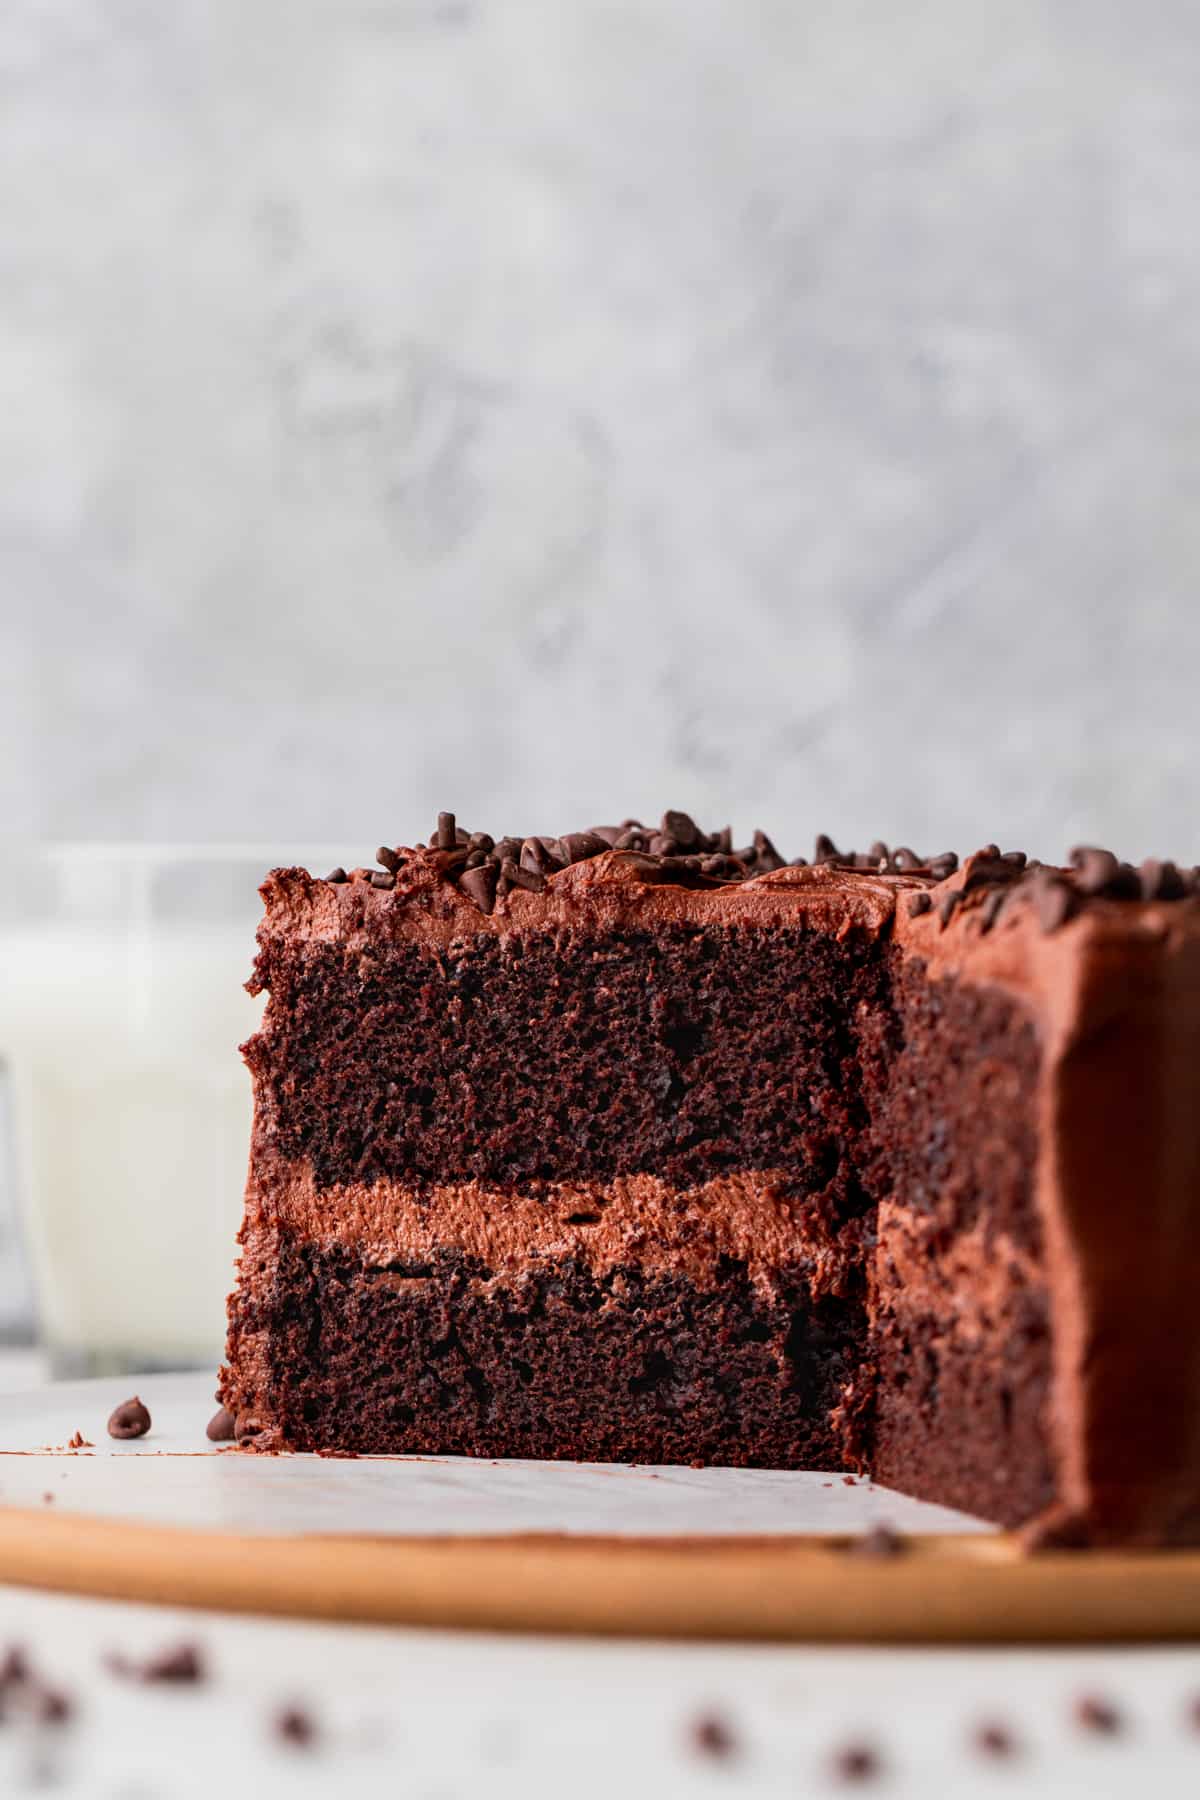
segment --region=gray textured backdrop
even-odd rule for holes
[[[3,0],[0,35],[0,832],[58,837],[333,839],[351,854],[406,835],[447,802],[481,827],[558,829],[672,803],[806,849],[812,831],[964,847],[992,835],[1051,855],[1081,836],[1200,858],[1194,780],[1200,607],[1200,11],[1195,0],[936,0],[826,5],[785,0],[254,0]]]

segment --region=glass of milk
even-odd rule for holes
[[[250,1080],[237,1048],[257,1027],[263,1003],[245,994],[261,907],[256,887],[270,867],[304,857],[248,848],[58,846],[0,856],[0,1054],[17,1186],[43,1342],[58,1376],[217,1365],[222,1349],[225,1298],[231,1285],[251,1126]]]

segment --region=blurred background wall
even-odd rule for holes
[[[773,829],[793,854],[815,831],[964,847],[993,834],[1052,856],[1080,837],[1200,857],[1194,819],[1200,543],[1200,15],[1193,0],[798,5],[792,0],[177,0],[8,0],[0,14],[0,815],[6,835],[59,838],[332,839],[353,855],[427,827],[438,804],[492,828],[564,828],[668,803]]]

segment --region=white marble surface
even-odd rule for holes
[[[1200,1777],[1200,1738],[1189,1711],[1200,1690],[1200,1652],[1189,1649],[1118,1651],[931,1651],[601,1643],[284,1623],[81,1600],[8,1588],[0,1590],[0,1643],[23,1643],[40,1673],[72,1695],[76,1713],[65,1728],[38,1727],[11,1705],[0,1733],[0,1793],[51,1791],[92,1800],[173,1800],[177,1797],[405,1794],[417,1800],[473,1800],[479,1793],[519,1796],[642,1794],[671,1796],[836,1794],[833,1760],[845,1744],[869,1744],[880,1756],[879,1793],[915,1800],[938,1794],[980,1800],[1010,1792],[1051,1797],[1188,1793]],[[30,1484],[58,1489],[57,1506],[112,1505],[117,1482],[143,1496],[118,1510],[156,1517],[164,1489],[144,1492],[166,1466],[258,1480],[266,1467],[283,1473],[268,1501],[286,1511],[285,1485],[311,1483],[311,1459],[264,1462],[213,1453],[148,1456],[148,1448],[194,1452],[209,1383],[198,1378],[138,1380],[160,1422],[142,1447],[113,1445],[101,1434],[104,1412],[123,1384],[46,1387],[36,1369],[0,1358],[0,1449],[38,1449],[77,1428],[96,1436],[95,1454],[0,1456],[0,1504],[25,1502]],[[392,1487],[397,1520],[418,1529],[410,1502],[437,1493],[438,1524],[480,1529],[479,1497],[491,1494],[497,1526],[531,1516],[530,1466],[518,1466],[500,1486],[486,1464],[464,1485],[461,1463],[376,1463]],[[195,1689],[133,1686],[113,1678],[104,1661],[114,1650],[135,1658],[186,1641],[202,1650],[209,1678]],[[842,1524],[900,1515],[897,1497],[839,1485],[832,1491]],[[355,1463],[322,1464],[327,1507],[341,1490],[348,1518],[375,1519],[374,1500],[354,1483]],[[714,1487],[685,1481],[681,1491],[655,1488],[654,1503],[715,1529]],[[1122,1730],[1111,1740],[1082,1733],[1073,1718],[1081,1694],[1106,1696],[1121,1710]],[[275,1529],[263,1509],[268,1489],[215,1506],[210,1498],[192,1517]],[[571,1524],[599,1518],[578,1482],[535,1504],[534,1517]],[[696,1719],[716,1713],[729,1728],[737,1753],[718,1763],[697,1753],[691,1737]],[[971,1746],[983,1721],[1003,1722],[1021,1742],[1012,1762],[989,1764]],[[315,1746],[302,1752],[280,1742],[273,1727],[281,1707],[301,1706],[319,1729]],[[637,1496],[606,1515],[645,1528],[644,1492],[610,1470],[611,1484]],[[770,1493],[731,1518],[759,1526],[777,1516]]]

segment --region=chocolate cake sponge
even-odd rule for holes
[[[786,864],[761,832],[745,850],[671,812],[656,831],[632,822],[555,839],[469,836],[446,814],[428,846],[379,850],[378,869],[269,875],[252,990],[270,992],[262,1028],[243,1049],[254,1080],[255,1115],[239,1273],[219,1394],[244,1442],[308,1449],[870,1470],[877,1481],[1055,1541],[1153,1543],[1200,1538],[1200,888],[1195,873],[1081,849],[1061,871],[986,846],[964,862],[885,847],[850,856],[818,838],[814,861]]]

